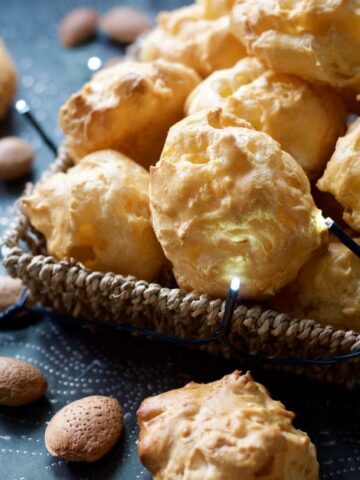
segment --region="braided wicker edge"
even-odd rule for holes
[[[59,314],[85,318],[92,321],[112,320],[118,323],[126,323],[141,328],[151,328],[160,333],[175,335],[188,339],[208,337],[216,333],[224,306],[223,300],[187,292],[178,288],[172,289],[137,279],[116,274],[90,271],[77,262],[59,261],[47,255],[44,241],[32,228],[26,216],[17,208],[15,220],[3,239],[6,249],[4,265],[11,276],[20,278],[29,289],[34,299],[51,308]],[[234,345],[252,355],[260,354],[274,358],[319,358],[347,353],[360,348],[360,335],[352,331],[336,330],[329,326],[321,325],[310,319],[298,319],[255,305],[240,304],[235,310],[231,338]],[[353,387],[360,372],[360,359],[355,358],[327,366],[275,366],[317,379]],[[64,146],[59,149],[58,157],[44,176],[60,171],[65,171],[73,165]],[[199,347],[215,354],[231,355],[229,349],[219,341]],[[30,193],[34,186],[28,183],[24,194]]]

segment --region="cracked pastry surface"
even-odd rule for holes
[[[207,384],[188,383],[185,387],[167,392],[143,401],[137,413],[140,430],[138,449],[141,460],[153,475],[154,480],[227,480],[232,479],[251,480],[318,480],[319,476],[315,448],[306,433],[294,428],[292,424],[294,414],[286,410],[282,403],[271,399],[267,391],[262,385],[255,383],[249,372],[244,375],[236,371],[220,380]]]
[[[17,86],[17,77],[15,67],[9,53],[6,48],[4,42],[0,39],[0,120],[4,117],[9,107],[9,106],[15,95]]]
[[[324,170],[326,164],[334,150],[337,139],[345,132],[346,120],[346,112],[341,97],[327,87],[312,85],[294,76],[275,72],[267,69],[264,64],[254,57],[246,57],[231,68],[215,72],[196,87],[187,99],[186,106],[187,115],[201,110],[220,107],[224,110],[248,121],[257,129],[266,133],[279,142],[282,148],[293,156],[303,168],[310,179],[318,178]]]
[[[317,187],[322,191],[331,193],[342,206],[344,208],[343,219],[355,230],[360,232],[360,140],[360,118],[350,125],[347,134],[340,138],[337,143],[335,151],[328,164],[323,175],[317,182]]]
[[[209,112],[203,111],[187,117],[170,129],[160,161],[151,169],[150,200],[154,229],[166,255],[173,265],[175,276],[181,288],[220,297],[226,297],[230,280],[235,276],[241,278],[241,294],[243,298],[261,299],[272,294],[296,277],[300,269],[327,237],[326,228],[320,220],[321,214],[314,204],[308,180],[303,170],[292,157],[281,149],[278,143],[266,134],[255,130],[248,123],[218,109]]]
[[[360,93],[360,15],[358,3],[352,0],[296,0],[290,2],[286,0],[238,0],[232,12],[232,23],[233,31],[246,45],[249,54],[257,56],[262,59],[272,68],[277,71],[293,74],[317,82],[324,82],[333,86],[355,94]]]
[[[162,58],[170,61],[181,62],[195,69],[204,78],[215,70],[229,67],[246,54],[246,50],[242,43],[230,32],[230,13],[235,0],[198,0],[196,3],[170,12],[161,12],[158,17],[158,26],[145,40],[140,55],[141,59],[147,61]]]
[[[68,148],[73,159],[78,162],[83,156],[95,151],[109,148],[123,153],[142,165],[146,167],[158,161],[169,127],[183,117],[184,102],[189,93],[198,83],[200,79],[194,70],[183,65],[160,60],[153,62],[145,62],[123,61],[96,74],[81,90],[70,97],[60,110],[60,124],[65,134]]]
[[[164,257],[151,226],[148,189],[149,183],[149,173],[142,167],[118,152],[106,150],[88,155],[77,165],[64,173],[57,173],[41,181],[32,194],[22,200],[22,209],[29,218],[32,225],[46,237],[48,253],[59,260],[73,257],[89,269],[131,275],[141,279],[152,280],[164,262]]]
[[[327,249],[314,258],[302,268],[297,279],[288,285],[271,300],[271,304],[277,311],[288,313],[299,318],[308,318],[316,320],[323,324],[328,324],[337,329],[360,331],[360,259],[341,243],[337,241],[331,241]],[[359,244],[360,239],[355,239]]]

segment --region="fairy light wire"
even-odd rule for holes
[[[23,99],[16,100],[15,107],[16,111],[21,115],[23,115],[33,127],[41,137],[50,150],[56,155],[58,150],[57,146],[53,140],[49,136],[45,131],[39,121],[35,117],[31,111],[30,105]]]
[[[200,346],[215,342],[219,342],[223,341],[237,357],[255,364],[265,364],[299,366],[312,366],[316,365],[323,366],[333,365],[345,360],[349,360],[360,356],[360,350],[356,350],[344,354],[317,359],[290,358],[284,359],[276,359],[260,355],[256,355],[240,350],[233,345],[230,340],[230,336],[233,319],[239,293],[240,283],[236,281],[230,286],[227,299],[225,303],[224,313],[219,323],[219,331],[213,335],[205,338],[191,339],[184,339],[175,335],[171,335],[163,334],[147,328],[140,328],[125,324],[119,324],[111,320],[105,321],[101,324],[110,325],[121,331],[142,336],[177,344],[181,346]],[[62,321],[68,320],[74,323],[78,322],[85,323],[85,319],[68,316],[59,315],[49,309],[42,307],[28,307],[26,303],[29,291],[25,288],[22,292],[17,303],[0,313],[0,324],[11,319],[14,326],[13,320],[19,315],[23,319],[23,314],[36,315],[46,315],[53,319]]]
[[[324,222],[329,231],[333,234],[348,248],[358,257],[360,258],[360,245],[355,242],[334,220],[329,217],[324,219]]]

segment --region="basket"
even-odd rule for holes
[[[217,334],[224,307],[224,300],[187,292],[178,288],[170,288],[131,277],[110,273],[102,273],[89,270],[76,261],[58,261],[47,254],[44,238],[32,228],[26,216],[17,209],[15,221],[3,239],[5,250],[4,265],[11,276],[20,278],[29,289],[33,298],[60,315],[79,317],[95,322],[107,320],[141,329],[150,329],[161,334],[177,336],[182,339],[191,340],[213,337]],[[356,357],[326,365],[308,364],[302,360],[320,359],[347,354],[360,350],[360,335],[355,332],[339,330],[319,324],[310,319],[297,319],[268,309],[263,305],[240,303],[235,310],[231,330],[228,338],[232,346],[243,353],[247,359],[254,358],[268,366],[289,370],[312,378],[353,387],[360,372],[360,358]],[[46,175],[58,171],[65,171],[73,165],[64,146],[59,149],[58,157]],[[233,349],[219,339],[197,347],[228,357],[234,355]],[[34,185],[29,184],[25,193],[30,193]]]

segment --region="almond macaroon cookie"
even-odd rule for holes
[[[186,118],[171,128],[160,161],[151,170],[150,200],[154,229],[166,255],[173,265],[174,273],[180,287],[185,289],[218,297],[226,297],[230,281],[234,276],[241,279],[241,298],[262,299],[273,294],[297,276],[299,270],[328,237],[320,212],[316,207],[310,192],[310,184],[303,170],[293,158],[281,149],[278,143],[265,133],[254,130],[250,124],[218,109],[211,111],[202,111]]]
[[[193,4],[173,11],[160,13],[157,28],[145,38],[140,54],[141,59],[147,61],[161,58],[171,61],[180,62],[194,68],[203,78],[216,70],[226,68],[231,66],[246,54],[246,50],[242,43],[230,32],[230,13],[235,0],[198,0]]]
[[[186,111],[191,114],[201,110],[220,107],[224,110],[248,121],[258,130],[265,132],[279,142],[282,148],[293,156],[303,168],[310,179],[318,178],[322,173],[335,148],[337,139],[345,132],[347,114],[341,97],[328,87],[310,84],[297,77],[268,70],[263,63],[254,57],[246,57],[231,68],[215,72],[196,87],[187,100]]]
[[[249,54],[256,56],[265,61],[268,66],[277,71],[296,75],[314,82],[319,82],[328,84],[354,96],[360,92],[360,14],[358,2],[354,1],[326,0],[305,0],[293,1],[271,0],[238,0],[232,12],[232,31],[246,46]]]
[[[190,383],[182,388],[164,393],[144,400],[137,413],[140,432],[138,447],[139,455],[143,463],[150,471],[154,480],[227,480],[234,479],[259,480],[319,480],[319,470],[315,448],[307,434],[295,428],[292,423],[294,414],[286,409],[281,402],[272,400],[265,388],[254,381],[249,372],[244,375],[236,371],[220,380],[207,384]]]
[[[81,90],[70,97],[60,110],[60,124],[65,134],[68,150],[75,163],[88,154],[98,150],[111,149],[119,151],[146,167],[156,163],[160,155],[169,127],[183,117],[184,102],[191,91],[199,82],[199,78],[195,71],[183,65],[159,60],[147,63],[143,62],[124,61],[97,73]]]
[[[77,165],[64,173],[57,173],[41,181],[31,195],[22,200],[22,209],[28,217],[33,227],[43,234],[46,239],[48,253],[59,260],[74,258],[89,269],[135,276],[140,279],[153,280],[165,260],[160,246],[154,234],[151,224],[149,202],[149,174],[144,168],[118,152],[106,150],[88,155]]]
[[[15,95],[17,86],[17,77],[15,67],[9,53],[6,48],[4,42],[0,39],[0,120],[4,117]]]

